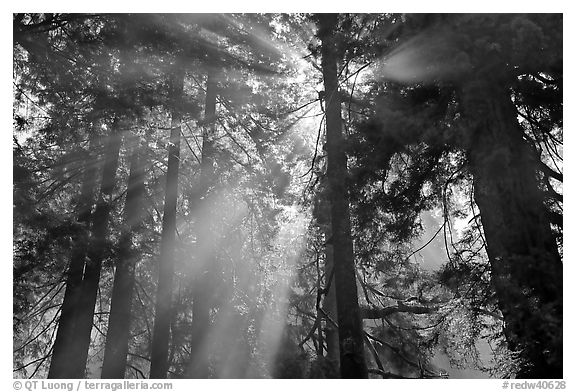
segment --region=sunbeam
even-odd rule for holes
[[[271,251],[264,259],[267,264],[267,273],[264,277],[268,284],[269,291],[264,299],[266,303],[275,305],[267,307],[265,312],[262,316],[261,331],[258,337],[258,345],[261,349],[268,376],[272,376],[274,361],[279,349],[287,319],[288,301],[289,288],[295,273],[295,269],[304,249],[305,234],[309,217],[306,213],[299,211],[293,207],[284,210],[284,219]]]
[[[432,83],[436,81],[445,81],[456,80],[472,68],[467,54],[458,46],[457,39],[453,33],[438,31],[425,31],[409,39],[381,58],[372,66],[374,76],[378,79],[385,79],[407,84],[414,83]]]
[[[249,13],[13,13],[13,186],[12,190],[13,374],[17,378],[103,379],[165,379],[298,378],[397,378],[489,377],[563,379],[563,14]]]

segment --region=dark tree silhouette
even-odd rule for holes
[[[184,65],[181,59],[177,59],[174,65],[170,83],[171,126],[170,135],[170,142],[168,150],[168,167],[166,177],[166,185],[160,254],[160,262],[155,311],[154,328],[151,351],[151,357],[150,378],[166,378],[168,370],[168,353],[170,337],[170,322],[172,318],[172,302],[174,266],[174,250],[176,235],[176,210],[178,195],[178,179],[182,114],[180,109],[183,96],[183,89],[185,73]]]
[[[124,378],[126,367],[130,334],[130,323],[135,280],[135,270],[138,254],[138,250],[133,247],[132,242],[136,234],[140,232],[143,218],[143,206],[145,193],[144,172],[144,161],[142,157],[142,145],[137,135],[127,135],[130,142],[126,143],[131,151],[130,156],[130,172],[128,181],[124,211],[124,224],[118,246],[118,257],[114,277],[114,284],[111,296],[110,314],[101,377],[110,379],[119,378]]]
[[[338,91],[337,50],[335,35],[338,24],[338,14],[318,15],[319,29],[319,36],[322,41],[322,69],[324,81],[326,101],[326,137],[328,166],[327,167],[327,176],[330,201],[333,251],[334,257],[334,280],[336,287],[336,296],[338,320],[340,359],[341,378],[367,378],[367,370],[364,357],[362,324],[358,302],[348,200],[348,191],[345,180],[347,176],[347,161],[342,133],[341,103]]]

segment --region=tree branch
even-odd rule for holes
[[[388,372],[378,369],[368,369],[368,373],[377,374],[382,376],[382,378],[393,379],[409,379],[412,377],[405,377],[394,373]]]
[[[543,162],[540,162],[540,167],[544,174],[549,177],[553,178],[558,181],[562,183],[563,181],[563,173],[559,173],[552,169],[547,165]]]
[[[383,308],[373,308],[361,307],[361,317],[364,319],[380,319],[395,313],[427,314],[432,313],[438,310],[437,306],[430,307],[417,305],[407,305],[399,301],[398,304],[394,306],[390,306]]]

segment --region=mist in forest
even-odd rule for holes
[[[13,20],[13,376],[17,378],[85,379],[170,379],[347,378],[422,379],[477,378],[563,379],[563,85],[562,14],[110,14],[14,13]]]

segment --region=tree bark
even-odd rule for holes
[[[75,314],[80,296],[80,291],[88,246],[90,241],[89,234],[92,209],[95,202],[96,184],[95,180],[97,169],[94,158],[88,152],[85,160],[84,177],[82,183],[80,197],[78,203],[78,215],[77,222],[83,226],[77,233],[74,239],[74,244],[71,254],[70,263],[66,280],[66,287],[53,349],[48,378],[70,378],[70,370],[76,360],[71,353],[72,343],[76,321]],[[91,141],[89,150],[96,148]]]
[[[130,168],[124,213],[124,226],[118,246],[118,258],[114,278],[114,284],[112,292],[110,313],[101,378],[112,379],[124,378],[126,366],[130,332],[131,307],[135,280],[135,268],[137,260],[137,251],[132,248],[133,234],[140,230],[143,214],[143,199],[145,194],[144,175],[144,168],[141,156],[141,147],[137,136],[132,135],[129,145],[132,150],[130,160]]]
[[[185,72],[182,64],[178,61],[175,68],[175,72],[171,81],[171,93],[172,115],[166,186],[160,255],[159,277],[157,289],[154,326],[151,350],[151,357],[150,378],[166,378],[169,366],[168,361],[168,352],[170,336],[170,322],[172,314],[172,301],[174,266],[174,252],[176,229],[176,215],[180,144],[181,122],[182,116],[179,108],[183,93]]]
[[[326,101],[326,136],[328,167],[327,172],[331,210],[332,238],[334,252],[334,280],[336,287],[336,295],[339,331],[340,371],[342,378],[368,378],[363,346],[363,330],[358,300],[348,198],[348,192],[346,184],[347,172],[347,159],[344,148],[345,141],[342,134],[341,106],[340,97],[338,93],[337,52],[335,33],[338,18],[336,14],[322,14],[318,16],[319,22],[319,35],[322,41],[322,69],[324,81]]]
[[[475,201],[479,208],[491,267],[492,281],[505,323],[505,333],[510,349],[518,351],[523,362],[517,377],[526,378],[562,378],[562,302],[563,296],[562,263],[543,201],[543,196],[536,177],[539,158],[533,154],[517,121],[515,108],[506,89],[497,83],[484,80],[474,80],[464,90],[464,100],[466,112],[475,130],[469,150],[470,167],[474,178]]]

